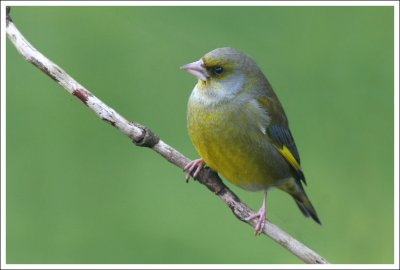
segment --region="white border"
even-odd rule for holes
[[[109,1],[105,2],[87,1],[59,1],[55,2],[39,1],[1,1],[1,8],[1,109],[1,237],[1,269],[189,269],[293,269],[385,269],[399,269],[399,181],[400,177],[399,172],[399,55],[399,3],[396,1],[267,1],[172,1],[139,1],[135,2],[121,1]],[[394,241],[395,245],[394,250],[394,264],[345,264],[323,265],[304,265],[298,264],[294,265],[286,264],[279,265],[273,264],[224,264],[204,264],[200,265],[196,264],[107,264],[103,265],[97,264],[5,264],[6,252],[6,239],[5,230],[6,214],[5,210],[6,198],[6,186],[5,182],[6,170],[6,135],[5,131],[6,123],[6,104],[5,100],[6,72],[5,68],[6,58],[5,49],[6,45],[5,22],[5,8],[7,5],[12,6],[394,6],[394,18],[395,22],[394,27],[394,61],[395,65],[394,70],[394,144],[394,166],[395,170],[394,175],[394,199],[395,203],[394,212]]]
[[[399,170],[399,90],[400,92],[399,83],[399,22],[399,2],[397,2],[395,6],[394,17],[394,82],[394,171],[394,204],[394,241],[395,245],[394,250],[395,258],[394,262],[398,269],[399,267],[399,210],[399,189],[400,191],[399,183],[400,179]]]
[[[0,130],[1,128],[0,151],[1,151],[0,155],[1,165],[0,169],[1,181],[1,246],[1,250],[0,257],[1,268],[2,270],[5,266],[4,262],[6,257],[6,247],[5,243],[6,233],[5,227],[6,217],[6,180],[6,135],[5,131],[6,123],[6,78],[6,58],[6,44],[5,21],[5,7],[1,2],[1,20],[0,24],[1,30],[1,92],[0,90],[1,97],[0,112],[1,114],[0,119],[1,123]]]
[[[5,269],[399,269],[391,264],[316,264],[312,265],[308,264],[92,264],[86,265],[88,264],[7,264]]]
[[[2,5],[21,6],[394,6],[398,6],[397,1],[3,1]]]

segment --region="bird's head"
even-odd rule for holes
[[[259,79],[264,77],[262,73],[255,62],[249,57],[235,49],[231,48],[218,48],[206,54],[198,61],[182,66],[181,68],[198,78],[198,82],[197,87],[205,93],[215,97],[223,97],[236,96],[239,92],[246,91],[250,85],[257,83]]]

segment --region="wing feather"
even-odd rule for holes
[[[306,181],[300,165],[300,157],[293,137],[288,126],[288,122],[284,111],[280,103],[276,98],[263,96],[265,97],[259,97],[257,101],[270,117],[268,125],[266,127],[266,131],[279,152],[291,166],[295,177],[299,181],[303,181],[306,185]]]
[[[280,126],[276,124],[272,124],[267,128],[267,132],[275,145],[277,149],[286,160],[290,164],[294,171],[298,179],[302,180],[306,185],[306,181],[300,165],[300,159],[297,148],[294,141],[293,137],[289,129],[285,127]]]

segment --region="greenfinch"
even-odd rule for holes
[[[233,48],[219,48],[205,54],[200,60],[180,67],[196,77],[198,81],[193,90],[188,101],[187,122],[189,135],[201,159],[191,161],[185,168],[187,181],[190,176],[196,177],[205,164],[216,171],[232,183],[248,191],[264,191],[264,197],[262,206],[256,214],[249,216],[247,220],[256,219],[255,234],[261,234],[265,223],[267,192],[271,187],[275,187],[291,195],[301,211],[306,216],[321,224],[317,214],[306,194],[303,186],[306,182],[300,163],[299,153],[289,127],[287,118],[281,104],[267,79],[255,62],[249,57]]]

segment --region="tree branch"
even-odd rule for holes
[[[100,118],[114,127],[130,138],[136,145],[150,148],[159,154],[171,163],[182,169],[190,160],[182,154],[161,140],[149,129],[139,124],[127,120],[113,109],[108,106],[70,76],[62,69],[43,55],[30,44],[19,31],[11,19],[10,14],[10,7],[7,7],[6,26],[7,35],[18,51],[25,59],[41,70],[60,85],[68,92],[80,100]],[[237,218],[253,227],[256,225],[254,220],[246,221],[245,219],[255,213],[237,197],[221,180],[215,171],[205,167],[201,172],[196,179],[219,197],[231,210]],[[315,263],[324,264],[328,263],[324,258],[291,236],[269,221],[267,220],[262,232],[306,263]]]

